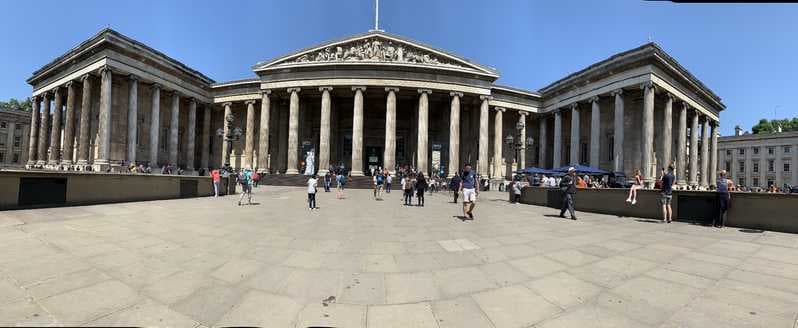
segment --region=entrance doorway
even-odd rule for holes
[[[363,172],[367,175],[370,175],[376,169],[383,166],[383,147],[367,146],[365,147],[366,153],[366,166],[367,172]]]

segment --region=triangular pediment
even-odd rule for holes
[[[253,71],[261,71],[291,67],[330,65],[387,65],[414,66],[461,71],[483,75],[498,77],[497,73],[494,69],[473,63],[463,58],[449,54],[413,41],[379,31],[373,31],[368,33],[336,41],[330,42],[269,61],[258,63],[253,67]]]

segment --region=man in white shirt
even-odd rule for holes
[[[307,182],[308,190],[307,188],[308,195],[308,199],[309,209],[312,210],[316,209],[316,200],[317,180],[315,173],[314,175],[311,175]]]

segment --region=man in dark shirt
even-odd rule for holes
[[[577,219],[574,213],[574,195],[577,189],[575,184],[575,180],[576,172],[574,167],[570,167],[567,175],[563,176],[561,180],[559,185],[562,195],[562,205],[560,215],[560,217],[565,217],[564,214],[567,209],[570,213],[572,221]]]
[[[661,180],[661,193],[662,191],[661,199],[663,215],[664,223],[668,223],[672,222],[672,186],[674,182],[675,178],[673,174],[673,164],[669,165],[666,173],[662,175]]]

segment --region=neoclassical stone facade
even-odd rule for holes
[[[371,168],[379,166],[394,170],[401,165],[412,165],[425,172],[443,172],[450,175],[465,163],[473,163],[482,174],[503,180],[516,168],[534,166],[548,168],[571,164],[583,164],[629,174],[638,167],[650,184],[657,170],[669,163],[676,164],[680,183],[707,186],[715,172],[717,131],[720,113],[725,107],[717,96],[653,42],[618,54],[570,75],[536,92],[496,84],[498,71],[414,41],[380,31],[374,31],[326,43],[252,66],[256,78],[218,83],[168,56],[107,28],[34,73],[28,81],[33,87],[34,107],[29,152],[28,167],[116,170],[124,163],[145,162],[157,168],[168,163],[190,171],[222,165],[226,146],[216,131],[233,128],[242,131],[240,140],[232,144],[232,165],[274,174],[300,174],[308,152],[314,152],[314,166],[323,172],[332,165],[345,165],[355,175],[367,174]],[[523,150],[504,141],[511,134]],[[232,125],[223,124],[227,116],[232,116]]]
[[[729,176],[739,185],[754,188],[767,188],[773,185],[781,188],[786,184],[792,186],[798,185],[798,132],[786,132],[757,134],[739,133],[733,136],[720,137],[718,141],[718,166],[729,172]]]

